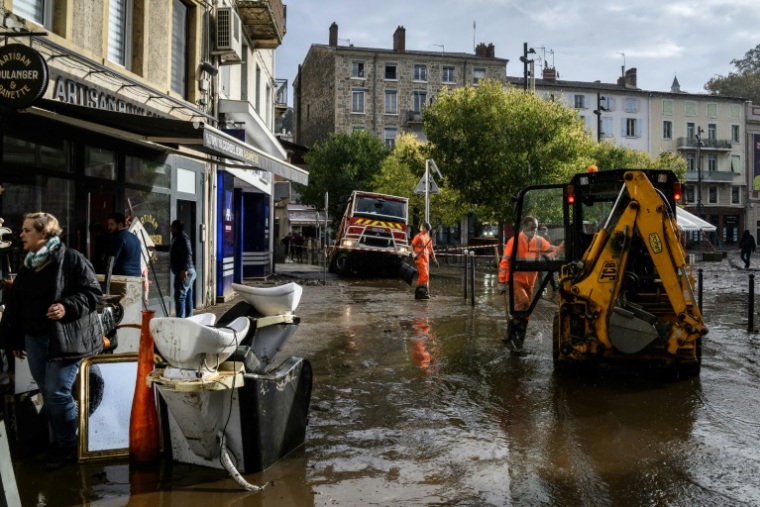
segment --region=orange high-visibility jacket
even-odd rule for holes
[[[529,242],[524,232],[519,232],[518,239],[517,255],[520,260],[539,260],[541,254],[550,254],[554,253],[556,249],[545,239],[536,234]],[[507,241],[498,270],[499,276],[499,283],[507,283],[509,280],[509,271],[513,246],[514,236]],[[526,284],[532,287],[535,283],[537,276],[537,272],[528,272],[520,271],[514,273],[515,278],[515,282]]]
[[[432,241],[430,241],[430,236],[425,232],[419,232],[414,238],[412,242],[413,254],[418,258],[427,262],[429,255],[435,258],[433,250]]]

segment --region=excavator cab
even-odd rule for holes
[[[683,249],[676,221],[675,206],[681,195],[680,183],[670,170],[621,170],[577,174],[566,184],[533,186],[525,188],[516,199],[517,224],[523,224],[525,217],[535,217],[539,227],[546,226],[554,248],[548,255],[519,257],[515,241],[510,264],[510,281],[520,272],[543,272],[549,274],[536,284],[529,308],[516,309],[514,286],[510,283],[510,312],[513,319],[526,321],[535,308],[554,271],[559,273],[558,306],[554,319],[552,343],[554,366],[559,370],[574,366],[621,365],[637,364],[665,368],[679,378],[699,375],[701,363],[701,340],[707,331],[694,296],[695,281]],[[514,326],[510,326],[508,333],[514,333]]]

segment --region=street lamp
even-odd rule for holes
[[[597,116],[597,141],[601,143],[602,117],[602,112],[606,112],[610,110],[601,105],[603,100],[607,99],[599,93],[597,93],[597,109],[592,112]]]
[[[528,43],[525,41],[524,46],[523,56],[520,57],[520,61],[524,63],[524,90],[527,91],[528,89],[528,65],[531,60],[527,59],[529,54],[537,54],[533,48],[528,49]]]
[[[696,147],[697,149],[696,155],[697,171],[698,183],[697,206],[697,213],[700,218],[703,218],[702,211],[702,175],[701,152],[701,147],[704,146],[701,135],[704,131],[701,127],[697,127],[697,133],[695,136],[697,143]]]

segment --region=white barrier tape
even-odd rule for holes
[[[458,257],[481,258],[486,258],[490,259],[495,260],[495,255],[471,255],[464,253],[463,254],[451,253],[435,252],[436,257],[441,257],[445,256],[450,257]]]
[[[498,246],[498,243],[494,243],[490,244],[482,245],[463,247],[450,247],[446,248],[446,251],[450,251],[471,250],[487,248],[493,248],[494,246]]]

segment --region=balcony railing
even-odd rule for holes
[[[735,176],[740,176],[736,173],[727,171],[714,171],[702,170],[702,182],[712,182],[717,183],[722,182],[724,183],[729,182],[733,182]],[[697,171],[686,171],[685,175],[687,182],[698,182],[698,175]]]
[[[406,114],[406,119],[408,124],[417,123],[422,123],[422,116],[421,112],[416,112],[412,110],[408,110]]]
[[[703,150],[708,150],[712,151],[716,150],[723,151],[730,151],[732,148],[732,144],[731,140],[725,139],[702,139],[703,144],[701,148]],[[698,141],[695,137],[679,137],[677,140],[677,148],[680,150],[696,150]]]
[[[275,118],[279,118],[287,111],[288,107],[288,79],[275,79],[276,92],[275,101]]]
[[[257,48],[266,49],[275,49],[281,45],[286,31],[286,6],[282,4],[282,0],[237,0],[237,8],[243,25]]]

